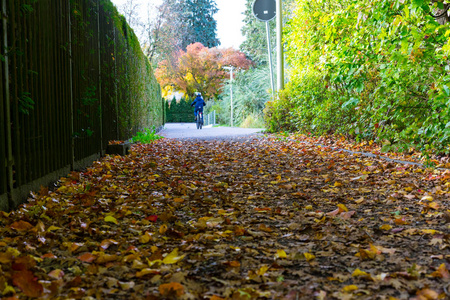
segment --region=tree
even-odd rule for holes
[[[199,43],[195,43],[188,46],[186,51],[180,50],[171,59],[167,59],[161,62],[155,72],[156,77],[164,90],[169,91],[175,89],[184,91],[187,95],[191,95],[196,91],[201,92],[205,99],[217,98],[220,93],[224,83],[224,79],[228,78],[228,73],[222,66],[233,66],[238,70],[244,70],[249,68],[252,63],[247,59],[243,53],[232,48],[224,49],[212,48],[208,48]]]
[[[137,0],[127,0],[123,5],[119,7],[119,11],[123,14],[127,22],[132,29],[136,32],[137,36],[141,36],[143,34],[144,24],[140,17],[139,16],[140,4],[135,1]]]
[[[217,22],[214,18],[214,15],[218,10],[215,0],[186,0],[183,5],[183,16],[185,19],[185,23],[189,25],[187,33],[183,38],[183,49],[186,49],[188,45],[198,42],[209,48],[212,48],[220,45],[220,42],[217,37]]]
[[[183,8],[181,2],[178,0],[164,0],[162,4],[156,8],[157,13],[155,18],[152,16],[150,10],[148,12],[148,20],[146,28],[146,40],[145,52],[152,64],[156,65],[161,61],[165,59],[170,59],[172,54],[177,52],[182,49],[182,43],[183,37],[187,35],[188,26],[187,25],[183,18]]]

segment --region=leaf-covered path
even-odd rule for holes
[[[10,214],[0,213],[0,294],[6,299],[46,298],[53,299],[370,299],[448,299],[450,295],[449,201],[450,175],[445,172],[432,171],[349,154],[288,139],[255,138],[226,141],[181,141],[166,139],[147,145],[135,145],[128,157],[108,156],[83,172],[77,172],[62,180],[55,191],[43,190],[25,205]]]

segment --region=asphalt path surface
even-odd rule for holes
[[[166,123],[163,130],[158,133],[158,134],[167,138],[182,139],[216,140],[232,139],[237,138],[245,137],[249,137],[260,134],[264,129],[245,128],[229,127],[215,127],[207,126],[200,130],[196,128],[196,123]]]

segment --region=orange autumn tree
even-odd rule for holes
[[[199,43],[195,43],[188,46],[186,51],[181,50],[174,54],[171,59],[167,59],[161,62],[155,72],[157,78],[164,91],[181,90],[187,95],[191,95],[196,91],[201,92],[205,99],[217,98],[224,84],[224,79],[229,78],[229,72],[222,67],[227,66],[234,66],[237,70],[248,69],[253,63],[245,57],[245,54],[232,48],[223,49],[213,48],[208,48]]]

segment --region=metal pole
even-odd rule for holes
[[[277,82],[278,91],[280,91],[284,89],[284,57],[282,41],[282,0],[276,0],[277,11],[276,15],[277,29]]]
[[[271,41],[270,30],[269,21],[266,22],[266,26],[267,37],[268,51],[269,58],[270,72],[270,76],[272,92],[272,96],[274,99],[274,93],[275,89],[274,85],[273,72],[272,54]]]
[[[7,15],[7,0],[2,0],[2,12],[4,15],[2,16],[3,28],[3,48],[6,54],[4,57],[4,71],[5,89],[4,94],[5,98],[6,128],[7,150],[7,165],[8,175],[7,184],[8,190],[7,192],[9,209],[14,209],[14,204],[12,194],[14,186],[13,167],[14,162],[13,158],[12,145],[12,138],[11,117],[9,81],[9,55],[7,54],[8,48],[8,41],[7,34],[8,30]]]

